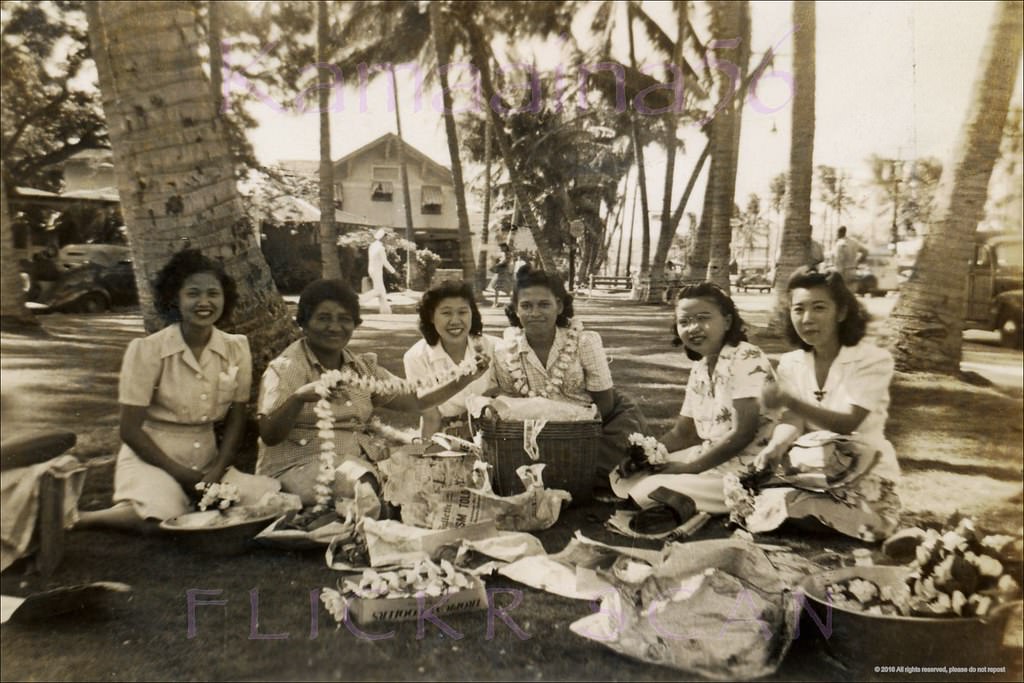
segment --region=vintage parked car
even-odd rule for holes
[[[772,282],[768,279],[768,275],[765,269],[761,268],[744,269],[738,276],[733,284],[738,289],[743,291],[756,290],[760,292],[770,292],[772,287]]]
[[[106,266],[90,261],[64,271],[52,286],[39,297],[39,308],[61,312],[94,313],[105,311],[114,306],[125,306],[139,303],[132,262],[128,257]]]
[[[888,292],[897,290],[901,282],[897,261],[887,250],[873,250],[868,253],[857,266],[856,281],[852,283],[855,293],[862,295],[875,296],[885,296]]]
[[[976,237],[975,254],[969,271],[968,300],[965,329],[999,330],[1003,345],[1022,349],[1022,291],[1024,287],[1024,255],[1024,241],[1020,234],[1004,234],[978,233]]]

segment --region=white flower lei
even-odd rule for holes
[[[515,352],[509,355],[507,367],[516,391],[525,397],[535,397],[539,396],[548,398],[559,393],[565,381],[565,374],[577,352],[579,341],[579,336],[583,329],[581,324],[573,322],[568,329],[566,339],[549,373],[544,387],[539,391],[533,390],[528,383],[522,357],[523,353],[518,352],[519,346],[525,342],[525,331],[521,328],[513,328],[509,336],[516,344]]]
[[[320,398],[314,406],[320,443],[319,467],[315,486],[316,502],[313,512],[326,512],[332,502],[335,471],[334,417],[329,396],[333,388],[339,385],[352,387],[379,394],[383,393],[404,394],[444,386],[462,377],[471,375],[477,371],[478,363],[477,346],[471,343],[466,349],[471,351],[459,365],[443,373],[415,382],[398,378],[388,380],[360,375],[349,368],[328,370],[322,374],[315,389]]]

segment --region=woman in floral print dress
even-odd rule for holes
[[[757,347],[747,341],[744,323],[730,297],[713,283],[705,282],[683,288],[677,300],[674,325],[675,343],[683,345],[688,357],[695,362],[690,371],[684,401],[675,425],[658,440],[668,449],[667,463],[653,474],[648,470],[627,477],[625,463],[612,476],[613,490],[621,497],[629,497],[643,508],[655,504],[648,495],[661,486],[691,497],[699,510],[714,514],[728,512],[723,489],[723,475],[744,470],[752,464],[756,455],[768,442],[774,423],[770,415],[762,414],[758,400],[765,384],[772,381],[773,373],[768,357]]]

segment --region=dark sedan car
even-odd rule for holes
[[[90,262],[72,268],[63,272],[51,288],[42,295],[39,303],[44,305],[47,309],[63,312],[95,313],[105,311],[114,306],[122,306],[138,304],[138,297],[132,263],[131,259],[122,259],[106,266]]]

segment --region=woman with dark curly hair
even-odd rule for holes
[[[479,378],[486,369],[486,363],[472,374],[450,381],[422,396],[406,393],[403,381],[377,364],[377,353],[354,354],[347,347],[361,320],[358,296],[344,280],[315,280],[301,292],[296,319],[304,334],[269,364],[262,378],[258,403],[260,449],[256,473],[277,478],[286,492],[298,494],[306,505],[314,503],[323,430],[313,407],[320,399],[317,388],[321,375],[328,371],[347,369],[366,381],[363,386],[344,382],[334,388],[328,397],[331,406],[335,467],[343,467],[344,479],[335,493],[352,498],[356,482],[364,481],[379,489],[379,477],[374,463],[388,457],[387,443],[370,433],[369,422],[375,407],[384,406],[394,410],[421,412],[450,398]]]
[[[429,289],[422,297],[418,308],[419,326],[423,338],[412,346],[403,357],[406,378],[411,381],[426,380],[453,371],[469,356],[476,354],[491,359],[497,338],[482,334],[482,318],[476,303],[472,286],[466,282],[449,280]],[[466,402],[467,396],[484,394],[492,380],[489,371],[447,401],[421,412],[421,433],[424,439],[440,431],[468,439],[472,438],[469,429]]]
[[[636,404],[613,388],[612,378],[600,335],[584,329],[574,320],[573,297],[567,293],[560,277],[526,265],[518,272],[511,303],[505,308],[511,327],[506,330],[505,339],[494,348],[494,378],[501,392],[515,397],[539,396],[586,406],[595,404],[602,419],[604,436],[597,452],[598,473],[605,476],[618,465],[627,447],[629,433],[645,430],[645,421]]]
[[[117,457],[112,508],[82,513],[79,526],[100,525],[140,529],[187,512],[199,482],[218,482],[233,460],[243,436],[252,369],[249,345],[245,336],[223,333],[215,325],[228,317],[237,299],[234,282],[219,262],[202,255],[198,250],[190,249],[176,253],[158,273],[154,286],[154,306],[168,325],[157,333],[130,343],[124,357],[119,381],[120,433],[123,444]],[[225,423],[219,446],[213,429],[216,422]]]
[[[774,379],[769,359],[758,347],[748,342],[744,323],[731,297],[710,281],[682,288],[676,303],[673,344],[684,346],[687,357],[693,361],[680,413],[673,427],[658,440],[666,449],[666,463],[653,469],[644,468],[634,473],[631,461],[626,460],[612,476],[613,488],[620,497],[630,496],[642,508],[654,504],[648,494],[661,487],[689,496],[697,509],[714,515],[727,512],[722,479],[726,473],[743,471],[753,463],[757,454],[768,442],[775,423],[771,415],[761,413],[759,403],[762,387]]]
[[[840,477],[835,463],[825,460],[827,479],[818,486],[766,489],[757,496],[753,514],[748,516],[748,529],[759,531],[773,529],[787,519],[804,519],[865,540],[879,540],[892,533],[898,525],[900,503],[895,489],[900,473],[894,450],[884,434],[894,362],[889,352],[865,340],[867,314],[838,272],[819,272],[806,268],[795,271],[788,282],[789,314],[786,323],[787,338],[801,349],[782,355],[777,370],[778,382],[764,387],[762,401],[767,408],[782,408],[784,414],[768,445],[758,454],[758,465],[765,470],[785,476],[799,471],[808,448],[835,443],[845,468]]]

